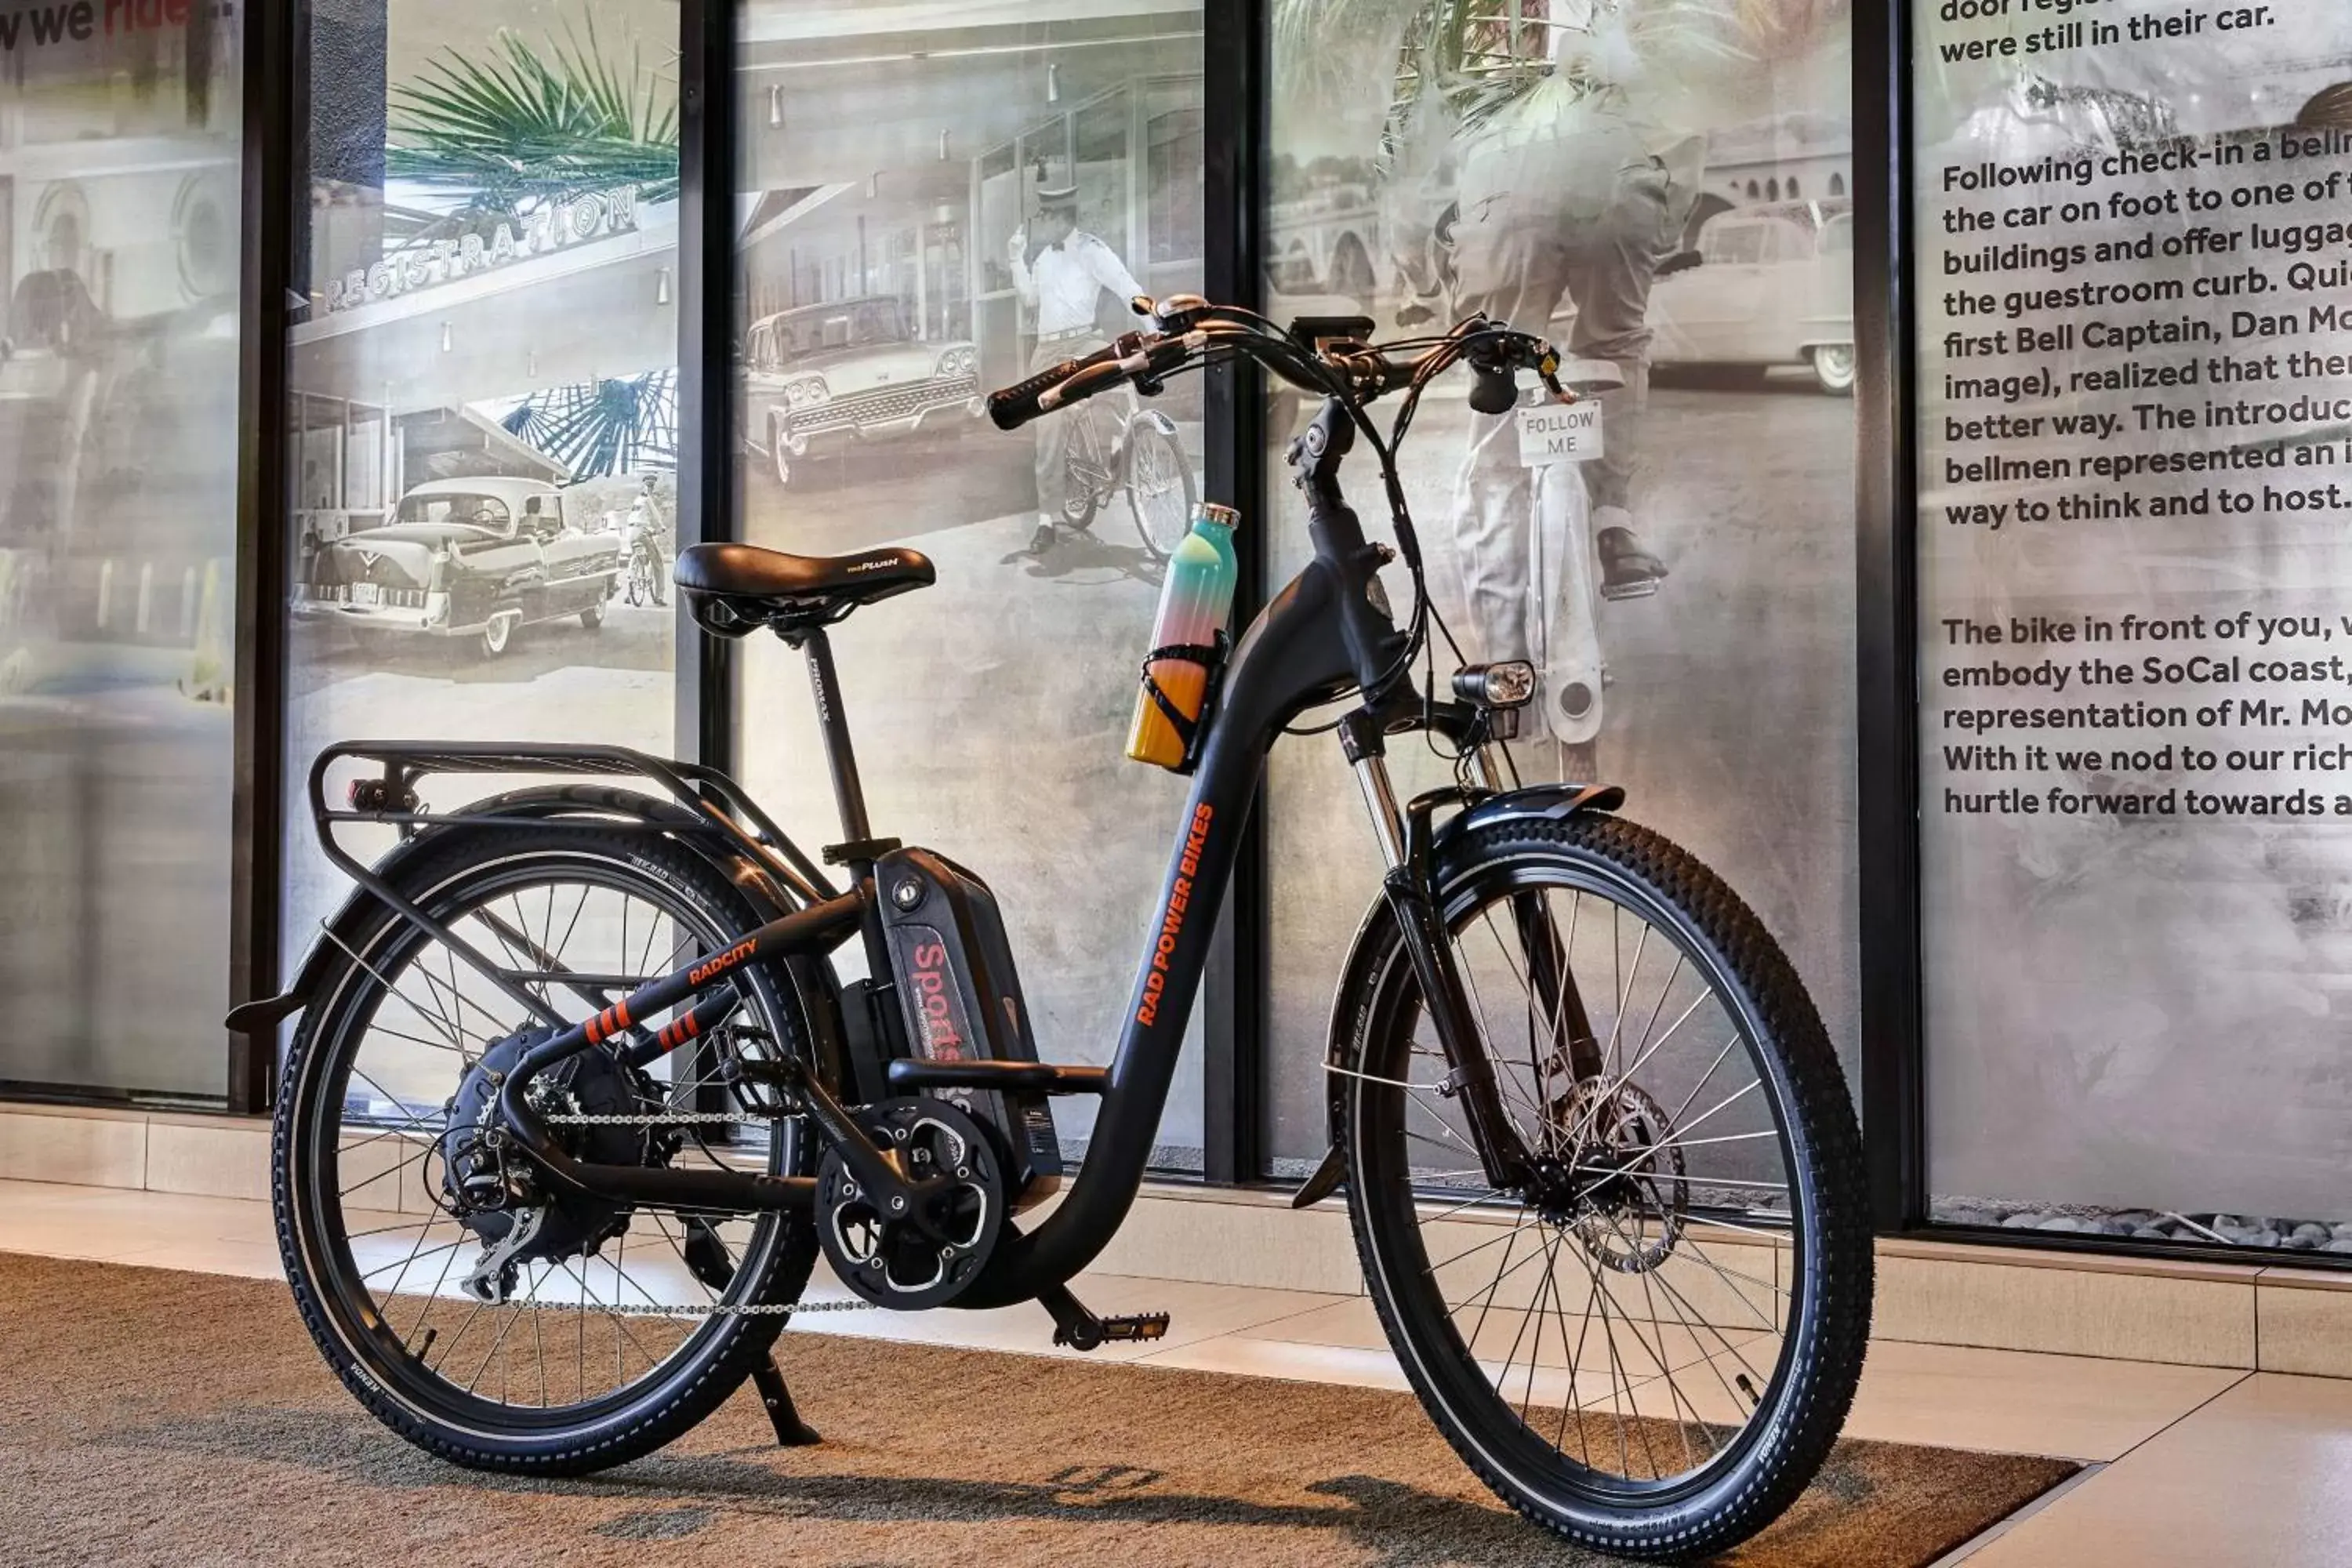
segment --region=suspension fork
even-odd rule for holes
[[[1539,891],[1514,894],[1510,900],[1515,929],[1526,956],[1528,986],[1538,1012],[1535,1020],[1545,1035],[1546,1056],[1538,1065],[1538,1082],[1549,1072],[1565,1070],[1579,1083],[1598,1079],[1604,1070],[1600,1046],[1574,978],[1570,950],[1573,929],[1563,938],[1546,895]],[[1471,753],[1471,767],[1480,788],[1491,794],[1503,792],[1516,780],[1498,744],[1488,740]]]
[[[1342,731],[1387,868],[1382,887],[1449,1069],[1441,1092],[1460,1101],[1488,1184],[1506,1192],[1525,1185],[1528,1153],[1503,1106],[1491,1059],[1463,984],[1434,882],[1432,816],[1437,805],[1460,799],[1458,792],[1442,790],[1418,796],[1400,813],[1377,736],[1366,746],[1361,731]]]

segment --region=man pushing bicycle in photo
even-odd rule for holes
[[[1014,231],[1008,244],[1008,258],[1019,302],[1034,312],[1035,342],[1028,369],[1034,374],[1095,351],[1108,342],[1095,322],[1101,294],[1108,290],[1123,307],[1144,291],[1112,248],[1097,236],[1076,229],[1077,190],[1072,185],[1038,189],[1031,224]],[[1071,518],[1068,455],[1074,426],[1069,419],[1044,420],[1035,425],[1035,475],[1039,521],[1026,548],[1031,555],[1044,555],[1057,541],[1059,525]],[[1032,253],[1033,228],[1038,249]]]
[[[1570,0],[1549,13],[1549,73],[1532,89],[1444,149],[1457,164],[1456,210],[1448,231],[1457,313],[1477,312],[1540,333],[1565,307],[1575,312],[1564,352],[1591,367],[1587,380],[1607,420],[1602,455],[1581,467],[1601,599],[1629,599],[1654,594],[1668,566],[1635,530],[1656,440],[1649,411],[1652,288],[1658,279],[1699,260],[1685,249],[1712,129],[1753,122],[1780,110],[1772,62],[1803,57],[1842,0],[1737,0],[1719,7],[1688,7],[1665,0]],[[1559,644],[1552,623],[1576,612],[1531,594],[1540,524],[1535,470],[1522,464],[1514,418],[1474,415],[1468,450],[1457,479],[1451,517],[1465,597],[1483,658],[1527,659]],[[1585,731],[1599,691],[1578,674],[1543,710],[1544,722]],[[1580,636],[1584,663],[1599,658],[1589,612]],[[1407,272],[1420,292],[1431,285]]]

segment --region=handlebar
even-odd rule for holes
[[[1517,400],[1512,374],[1520,367],[1535,370],[1559,401],[1575,400],[1559,380],[1559,357],[1545,340],[1473,316],[1423,353],[1402,359],[1370,343],[1343,339],[1306,342],[1252,313],[1210,304],[1193,296],[1164,301],[1135,300],[1137,311],[1152,319],[1157,331],[1129,332],[1093,353],[1058,364],[988,395],[985,407],[993,424],[1007,431],[1125,382],[1156,393],[1165,375],[1221,353],[1244,354],[1304,391],[1339,397],[1360,407],[1387,393],[1407,388],[1458,359],[1468,361],[1475,377],[1470,398],[1473,408],[1490,415],[1507,412]]]
[[[1366,342],[1373,324],[1364,318],[1301,318],[1287,331],[1253,311],[1212,304],[1194,295],[1161,300],[1136,299],[1132,308],[1150,323],[1086,356],[1062,363],[988,396],[985,408],[995,426],[1007,431],[1125,382],[1151,395],[1177,371],[1245,356],[1297,387],[1327,400],[1321,416],[1290,448],[1320,552],[1329,547],[1347,571],[1370,580],[1385,556],[1364,542],[1357,519],[1339,492],[1337,468],[1361,431],[1379,458],[1400,555],[1412,575],[1415,592],[1411,617],[1402,629],[1392,625],[1385,599],[1366,593],[1348,598],[1360,620],[1379,623],[1349,633],[1351,650],[1379,662],[1376,671],[1359,660],[1358,679],[1365,693],[1377,697],[1408,676],[1432,619],[1421,554],[1394,457],[1427,383],[1454,363],[1467,363],[1474,374],[1470,405],[1487,416],[1506,414],[1517,402],[1516,370],[1532,368],[1561,403],[1575,400],[1559,380],[1560,359],[1547,341],[1475,315],[1439,338],[1421,337],[1384,346]],[[1363,410],[1391,391],[1405,395],[1389,434],[1381,437]]]

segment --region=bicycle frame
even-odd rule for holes
[[[572,1054],[623,1037],[642,1061],[720,1024],[737,1005],[730,976],[746,965],[822,956],[863,935],[877,976],[889,974],[872,864],[887,844],[873,839],[825,632],[808,628],[793,637],[807,655],[845,837],[825,857],[852,869],[852,885],[838,892],[732,782],[715,771],[595,746],[527,750],[464,744],[341,745],[320,754],[310,777],[320,837],[330,858],[368,892],[449,948],[538,1020],[548,1035],[525,1053],[499,1089],[499,1111],[515,1141],[559,1183],[606,1198],[750,1213],[814,1209],[814,1180],[746,1172],[590,1164],[571,1157],[524,1093],[535,1075]],[[1087,1267],[1115,1236],[1139,1192],[1265,759],[1282,729],[1302,712],[1390,679],[1406,646],[1375,580],[1384,558],[1339,495],[1336,472],[1354,437],[1344,405],[1328,402],[1305,441],[1305,480],[1315,558],[1267,604],[1236,645],[1199,759],[1112,1063],[1107,1069],[997,1063],[894,1062],[889,1079],[899,1091],[1010,1080],[1056,1094],[1098,1093],[1101,1105],[1087,1155],[1062,1204],[1033,1231],[1010,1230],[957,1307],[995,1307],[1049,1295]],[[645,984],[578,1023],[564,1018],[510,971],[475,949],[332,841],[337,820],[431,826],[477,821],[480,813],[439,817],[417,808],[410,784],[419,773],[548,768],[650,776],[671,793],[679,810],[640,825],[646,831],[723,836],[790,894],[796,907],[693,964]],[[1475,712],[1453,703],[1360,707],[1341,728],[1391,872],[1385,885],[1442,1039],[1447,1041],[1466,1112],[1497,1186],[1519,1175],[1491,1077],[1475,1041],[1428,882],[1431,811],[1446,791],[1398,806],[1381,754],[1382,734],[1429,721],[1459,734],[1474,733]],[[773,1077],[872,1191],[915,1189],[825,1087],[789,1060]],[[352,812],[327,811],[321,795],[329,763],[352,755],[383,759],[386,779],[355,788]],[[240,1009],[232,1027],[259,1028],[304,1005],[317,962],[289,995]],[[646,1048],[635,1023],[700,996]],[[588,981],[570,988],[595,1000]]]

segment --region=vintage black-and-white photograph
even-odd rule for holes
[[[217,1064],[189,1058],[180,1020],[225,1003],[235,619],[240,82],[237,23],[208,18],[134,52],[84,35],[9,53],[0,75],[0,899],[15,914],[0,935],[0,981],[19,1022],[0,1051],[0,1080],[127,1086],[165,1097],[217,1094]],[[103,942],[151,955],[136,972],[102,979],[81,957]]]
[[[1184,2],[1071,7],[1048,25],[1005,7],[896,12],[887,31],[860,5],[747,5],[739,96],[740,500],[749,542],[820,555],[904,543],[935,563],[937,584],[861,614],[834,639],[877,822],[982,868],[1001,896],[1043,1054],[1053,1060],[1107,1061],[1182,803],[1183,781],[1125,759],[1122,748],[1168,553],[1183,536],[1199,494],[1202,413],[1197,377],[1147,401],[1127,391],[1009,435],[982,416],[984,393],[1095,349],[1139,324],[1129,300],[1199,290],[1203,242],[1201,10]],[[742,715],[746,782],[791,822],[830,825],[834,813],[800,660],[764,639],[747,650]],[[1158,1163],[1198,1167],[1201,1058],[1189,1051],[1161,1128]],[[1066,1100],[1055,1109],[1065,1138],[1084,1141],[1091,1106]],[[1052,841],[1086,847],[1079,876]]]
[[[318,19],[313,71],[335,89],[314,99],[308,221],[297,240],[309,298],[289,329],[288,465],[289,700],[288,951],[299,955],[341,896],[341,881],[318,854],[301,795],[310,758],[327,742],[358,737],[604,742],[670,752],[677,623],[667,579],[677,539],[677,7],[654,0],[583,7],[540,0],[480,6],[405,0]]]
[[[1849,1062],[1856,1050],[1852,849],[1853,179],[1845,11],[1836,4],[1553,5],[1546,15],[1383,0],[1292,0],[1276,5],[1268,297],[1272,314],[1364,315],[1383,336],[1443,328],[1475,310],[1553,338],[1597,416],[1591,454],[1531,463],[1513,417],[1473,414],[1465,376],[1430,389],[1402,464],[1438,612],[1469,658],[1533,660],[1540,685],[1515,752],[1528,775],[1622,784],[1632,812],[1718,866],[1789,947]],[[1326,740],[1277,751],[1269,812],[1276,861],[1276,1154],[1310,1164],[1323,1147],[1322,999],[1304,977],[1330,970],[1355,928],[1378,858],[1338,749]],[[1267,520],[1280,561],[1305,559],[1303,515],[1280,486],[1284,512]],[[1284,399],[1274,422],[1275,462],[1312,410]],[[1358,503],[1377,522],[1376,492]]]

